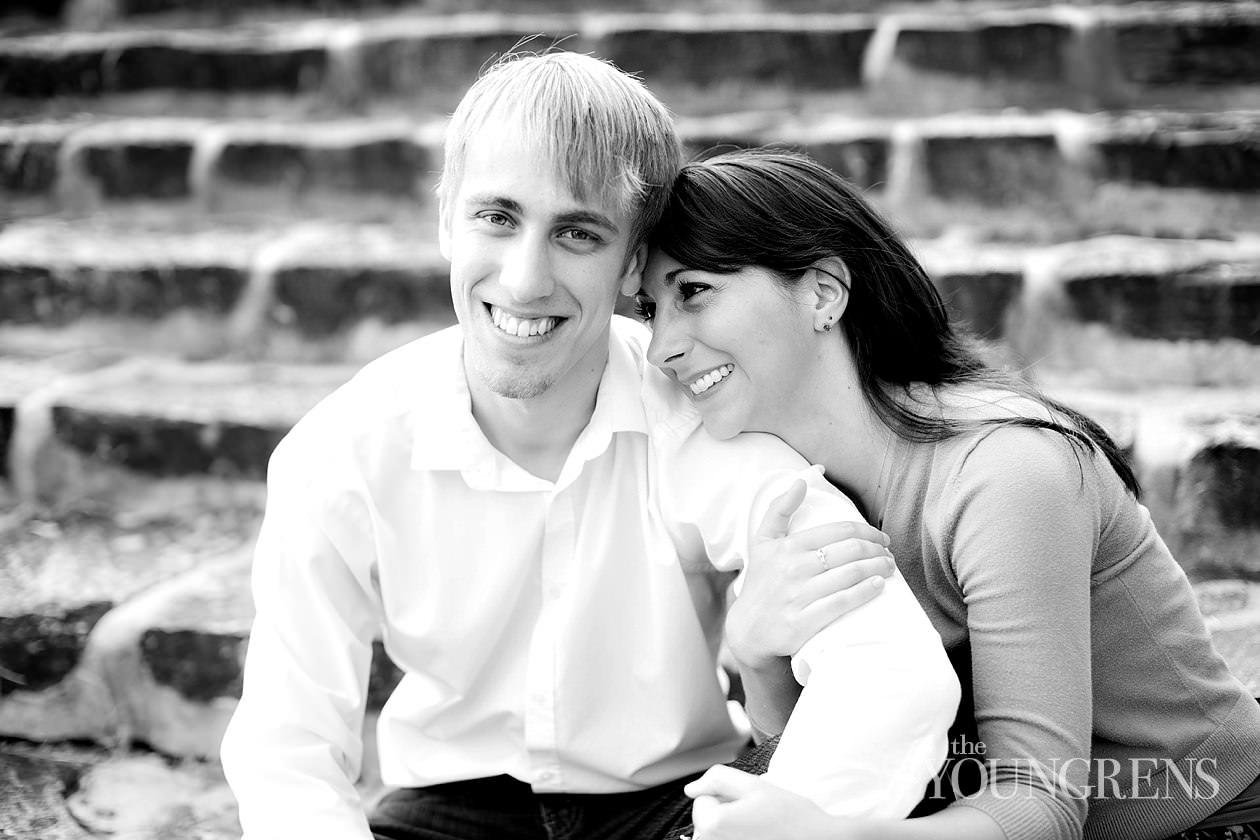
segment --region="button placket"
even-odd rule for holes
[[[560,764],[556,725],[559,653],[563,583],[572,568],[575,541],[572,503],[568,493],[558,492],[551,497],[547,510],[540,565],[541,598],[538,618],[530,648],[525,735],[536,787],[543,790],[561,790],[563,783],[563,770]]]

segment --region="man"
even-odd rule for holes
[[[459,326],[412,343],[371,364],[301,421],[274,453],[254,575],[256,609],[241,703],[224,742],[223,759],[247,837],[428,838],[675,837],[687,814],[682,785],[710,766],[734,759],[744,738],[731,723],[714,667],[727,575],[753,555],[793,555],[826,568],[835,530],[780,541],[791,505],[774,507],[760,539],[754,527],[797,477],[806,479],[810,495],[792,525],[857,519],[851,504],[777,439],[753,435],[720,444],[704,436],[686,399],[645,363],[646,330],[612,314],[617,295],[638,289],[645,234],[662,209],[680,154],[668,112],[638,82],[590,56],[553,53],[501,61],[473,86],[450,121],[441,186],[440,230]],[[881,597],[831,626],[795,658],[798,674],[813,673],[772,768],[775,781],[856,813],[907,812],[942,759],[958,690],[938,639],[900,578],[894,576]],[[382,711],[378,736],[384,782],[397,787],[369,822],[355,792],[371,641],[378,633],[405,676]],[[850,667],[902,673],[915,685],[862,686]]]

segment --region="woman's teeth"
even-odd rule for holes
[[[511,315],[496,306],[490,306],[490,312],[493,324],[501,331],[522,338],[545,335],[554,329],[560,319],[555,317],[547,317],[531,319],[521,318]]]
[[[701,377],[689,386],[691,391],[695,396],[705,392],[732,373],[734,369],[732,365],[726,364],[712,371]]]

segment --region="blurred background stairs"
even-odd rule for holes
[[[1105,423],[1132,455],[1160,530],[1195,582],[1219,647],[1251,689],[1260,695],[1260,3],[1212,1],[1049,4],[1035,0],[462,0],[4,0],[0,20],[0,837],[225,838],[236,832],[234,811],[213,759],[235,701],[249,622],[248,569],[269,450],[303,412],[375,355],[453,321],[444,263],[436,252],[434,184],[445,117],[484,63],[523,40],[597,54],[641,75],[675,112],[689,148],[776,143],[804,149],[857,182],[908,233],[959,320],[981,336],[995,361],[1014,367]],[[382,657],[373,675],[377,707],[395,675]],[[378,786],[370,766],[361,784],[369,794]]]

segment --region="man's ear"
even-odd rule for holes
[[[642,286],[642,276],[647,260],[648,247],[646,243],[640,243],[627,256],[626,266],[619,289],[622,295],[634,296]]]
[[[833,325],[839,323],[847,308],[851,289],[851,277],[847,266],[841,258],[832,256],[815,261],[806,272],[807,290],[813,292],[816,324],[817,329],[829,331]]]

